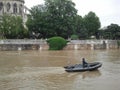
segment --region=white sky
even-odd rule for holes
[[[85,14],[89,14],[87,13],[91,11],[95,12],[95,13],[99,18],[101,22],[102,27],[110,25],[112,23],[120,25],[120,13],[119,8],[120,10],[120,6],[119,3],[120,5],[120,0],[72,0],[76,5],[76,7],[74,7],[78,10],[78,14],[82,16],[87,15]],[[29,8],[33,7],[35,5],[44,3],[44,0],[25,0],[25,5]]]

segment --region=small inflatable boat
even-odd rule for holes
[[[64,67],[65,69],[65,71],[70,72],[78,72],[87,71],[91,71],[96,70],[102,66],[102,63],[98,62],[93,62],[95,63],[88,63],[85,67],[81,64],[78,64],[66,66]]]

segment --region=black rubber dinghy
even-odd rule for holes
[[[87,66],[83,67],[83,65],[82,64],[78,64],[66,66],[64,67],[65,69],[65,71],[70,72],[78,72],[87,71],[91,71],[96,70],[102,66],[102,63],[98,62],[93,62],[95,63],[88,63]]]

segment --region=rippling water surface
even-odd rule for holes
[[[74,51],[69,50],[67,51],[1,51],[0,54],[0,90],[120,90],[120,50],[72,50]],[[101,62],[104,64],[103,65],[99,70],[90,72],[89,71],[83,72],[66,73],[63,67],[63,66],[77,63],[81,63],[81,57],[85,57],[88,62]]]

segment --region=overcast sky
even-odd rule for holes
[[[85,14],[89,14],[87,13],[91,11],[95,12],[95,13],[99,18],[101,22],[102,27],[110,25],[112,23],[120,25],[120,12],[119,8],[120,10],[120,6],[119,3],[120,5],[120,0],[72,0],[76,5],[76,7],[74,7],[78,10],[78,14],[82,16],[87,15]],[[33,7],[35,5],[44,3],[44,0],[25,0],[25,5],[29,8]]]

